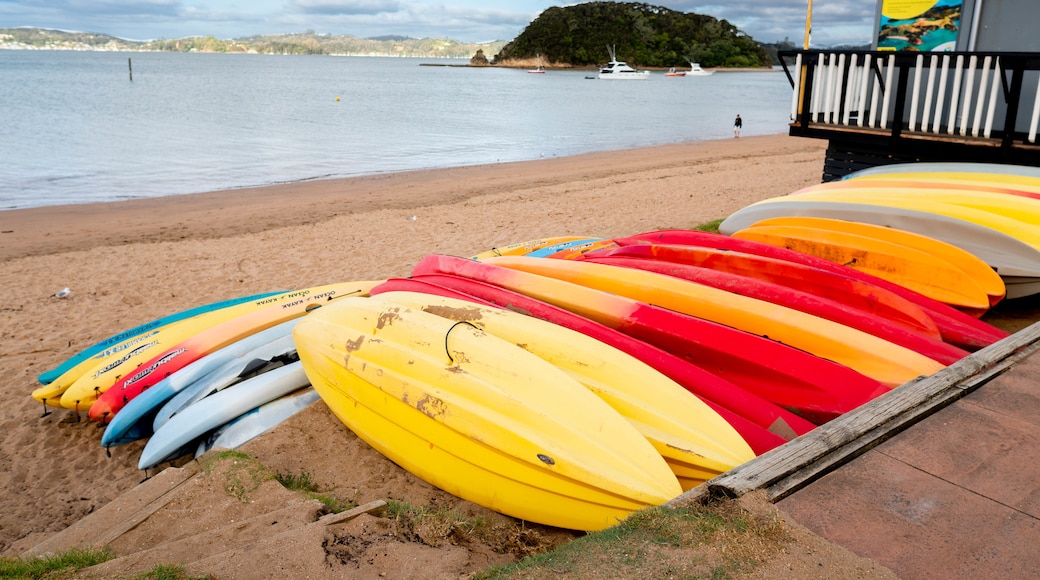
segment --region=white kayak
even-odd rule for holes
[[[308,379],[299,361],[272,370],[249,379],[207,397],[177,414],[165,424],[150,438],[142,451],[138,466],[141,470],[150,468],[166,460],[175,458],[176,454],[194,441],[251,410],[309,384]]]
[[[213,448],[235,449],[277,426],[290,417],[321,398],[311,386],[297,392],[286,395],[247,412],[214,432],[199,443],[194,457],[198,457]]]
[[[297,361],[295,344],[290,334],[271,342],[232,360],[186,387],[167,400],[157,412],[152,422],[152,430],[156,431],[178,412],[207,396],[224,389],[238,382],[242,379],[273,363],[280,358],[292,357],[290,362]]]
[[[261,331],[234,342],[197,360],[172,374],[132,399],[112,417],[102,436],[101,445],[107,447],[124,444],[149,435],[153,430],[151,415],[166,402],[185,389],[226,366],[251,361],[273,345],[287,340],[292,349],[292,330],[301,319],[297,318]],[[136,425],[146,420],[148,424]],[[128,437],[131,432],[135,434]]]

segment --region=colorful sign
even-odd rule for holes
[[[962,7],[962,0],[883,0],[877,46],[877,50],[931,52],[945,52],[954,50],[960,26]]]

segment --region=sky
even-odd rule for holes
[[[485,0],[0,0],[0,28],[26,26],[108,34],[132,40],[210,36],[226,39],[262,34],[313,32],[362,37],[397,35],[416,38],[435,37],[475,43],[498,40],[512,40],[544,10],[553,6],[566,6],[574,3],[528,0],[492,2]],[[683,12],[694,12],[726,20],[761,43],[787,39],[801,47],[804,37],[808,0],[661,0],[644,2]],[[838,44],[865,44],[871,41],[877,0],[813,0],[812,47],[822,47]]]

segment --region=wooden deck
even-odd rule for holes
[[[735,497],[760,489],[789,516],[829,540],[876,561],[905,577],[1040,577],[1040,445],[1040,321],[932,375],[907,384],[791,442],[683,494],[672,502],[707,501],[719,497]]]

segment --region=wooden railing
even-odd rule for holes
[[[890,143],[902,139],[928,139],[1004,148],[1031,148],[1036,144],[1040,114],[1040,53],[1000,53],[958,52],[934,53],[806,50],[780,52],[781,63],[793,87],[790,134],[825,138],[838,133],[859,133],[864,136],[882,137]]]

